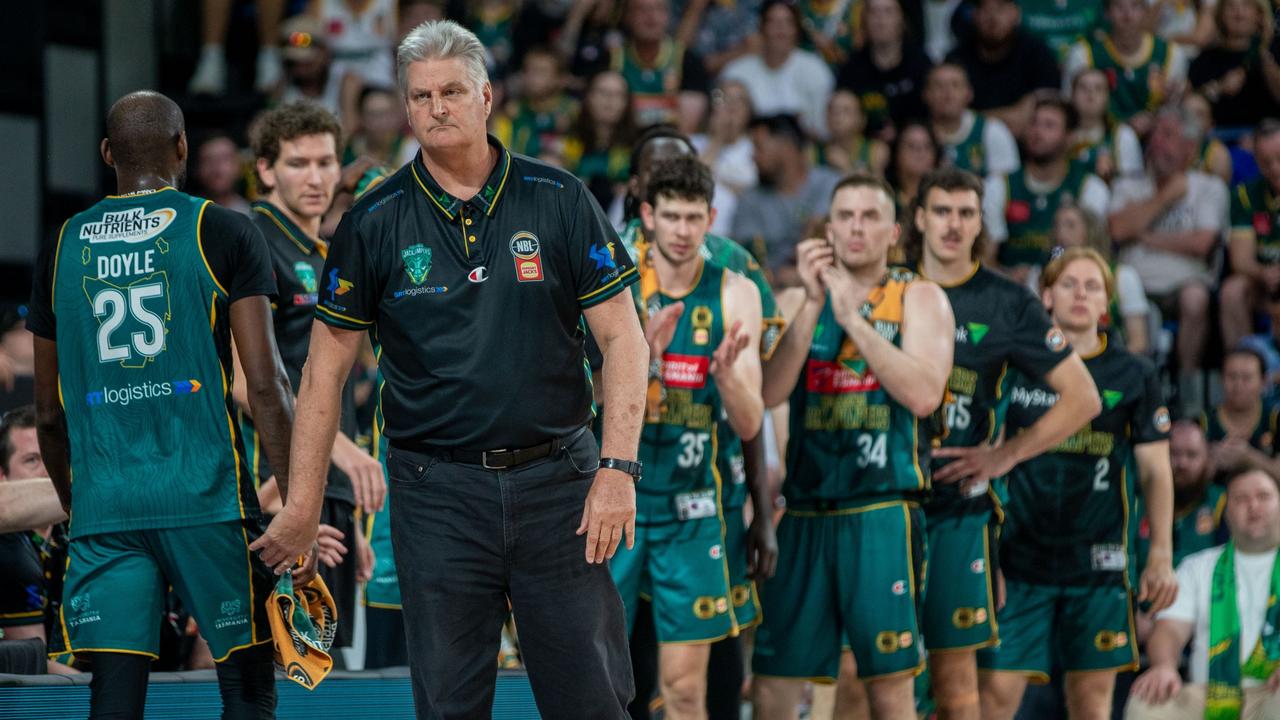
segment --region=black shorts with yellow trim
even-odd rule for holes
[[[927,585],[923,600],[922,628],[926,645],[930,652],[972,650],[993,645],[997,642],[997,626],[992,577],[993,543],[994,526],[990,523],[992,514],[989,510],[980,513],[948,514],[937,517],[927,514],[928,550]]]
[[[632,549],[621,543],[610,563],[610,570],[625,607],[628,635],[633,627],[641,598],[651,600],[657,639],[660,644],[708,643],[736,634],[739,630],[731,598],[729,576],[721,518],[713,517],[651,525],[636,525]]]
[[[852,649],[861,679],[918,673],[923,667],[923,650],[920,638],[917,601],[925,559],[925,537],[922,512],[917,504],[900,499],[864,504],[852,503],[833,509],[816,510],[790,506],[777,529],[779,552],[777,573],[760,588],[763,620],[756,633],[753,672],[767,676],[833,680],[838,676],[842,645]]]
[[[45,579],[40,555],[27,532],[0,534],[0,628],[40,624],[44,622],[45,610],[47,604]]]
[[[1064,671],[1092,671],[1138,669],[1138,651],[1136,647],[1131,592],[1125,585],[1071,586],[1035,584],[1008,578],[1006,582],[1006,602],[997,615],[1000,628],[999,644],[978,651],[978,665],[981,670],[1010,672],[1028,675],[1036,682],[1046,682],[1054,666],[1055,653]]]
[[[159,656],[160,628],[157,619],[164,609],[166,592],[171,587],[194,618],[216,661],[222,661],[235,650],[272,641],[266,615],[266,600],[274,585],[274,575],[247,546],[262,532],[258,520],[234,520],[186,527],[124,531],[78,537],[71,540],[59,624],[70,653],[115,652]]]

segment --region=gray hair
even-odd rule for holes
[[[1181,130],[1181,134],[1184,139],[1197,145],[1204,139],[1205,131],[1198,118],[1189,110],[1179,105],[1165,105],[1158,113],[1156,117],[1173,119],[1177,122]]]
[[[489,80],[486,65],[486,49],[474,33],[451,20],[426,21],[412,30],[399,45],[397,52],[397,80],[402,94],[407,96],[407,73],[409,65],[422,60],[458,58],[463,61],[467,73],[478,91]]]

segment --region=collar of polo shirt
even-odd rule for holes
[[[498,150],[499,158],[481,190],[473,197],[465,201],[454,197],[445,191],[432,177],[426,167],[420,149],[411,166],[411,171],[418,186],[438,209],[451,221],[455,219],[461,204],[467,202],[483,210],[485,214],[491,216],[506,186],[511,163],[510,153],[494,135],[488,134],[488,143]]]
[[[308,255],[316,251],[318,246],[315,240],[311,238],[300,228],[282,211],[271,203],[264,200],[254,201],[251,206],[254,212],[269,218],[279,229],[289,239],[303,252]]]

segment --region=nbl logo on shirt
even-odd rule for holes
[[[510,250],[514,259],[517,281],[522,282],[541,282],[543,278],[543,271],[540,254],[540,242],[536,235],[527,231],[521,231],[514,234],[510,240]]]

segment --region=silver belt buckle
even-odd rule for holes
[[[486,469],[498,470],[502,469],[506,469],[509,465],[491,465],[489,462],[489,457],[490,453],[496,454],[510,452],[506,449],[497,449],[499,450],[487,451],[482,452],[482,466]]]

